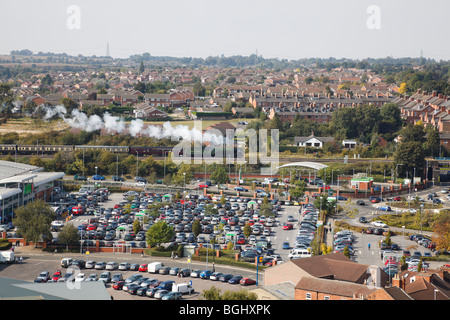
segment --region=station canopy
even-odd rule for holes
[[[281,169],[285,168],[296,167],[310,168],[311,169],[319,170],[329,167],[326,165],[321,163],[311,162],[292,162],[294,163],[290,163],[277,167],[277,169]]]

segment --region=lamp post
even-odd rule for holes
[[[402,243],[403,251],[405,249],[404,246],[404,236],[405,226],[402,226],[402,235],[403,233]]]

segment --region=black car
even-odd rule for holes
[[[85,267],[86,262],[83,260],[74,260],[73,262],[72,260],[71,266],[74,267],[78,267],[80,269],[84,269]]]
[[[358,205],[365,205],[365,202],[362,200],[357,200],[356,203]]]
[[[133,295],[136,295],[138,290],[143,287],[139,286],[141,285],[133,284],[131,284],[128,288],[127,292]]]
[[[239,284],[240,281],[243,277],[239,275],[236,275],[232,277],[228,282],[228,283],[233,284]]]
[[[234,276],[231,274],[223,274],[223,275],[219,277],[219,281],[223,282],[227,282]]]
[[[118,176],[112,176],[112,180],[115,181],[124,181],[126,180],[122,177]]]
[[[133,179],[137,182],[145,182],[146,184],[147,180],[147,179],[140,177],[136,177]]]
[[[366,223],[369,221],[364,217],[360,217],[359,220],[360,223]]]
[[[141,296],[145,296],[148,289],[149,291],[149,288],[147,287],[140,287],[136,292],[137,295]]]

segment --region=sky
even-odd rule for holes
[[[450,0],[317,0],[313,1],[295,0],[158,0],[21,0],[7,1],[0,2],[0,54],[9,54],[11,50],[29,49],[35,53],[44,52],[105,56],[108,42],[110,55],[115,58],[126,58],[132,55],[147,52],[154,56],[197,57],[242,55],[246,56],[257,53],[265,58],[276,58],[293,60],[305,58],[345,58],[349,59],[418,57],[432,58],[438,60],[450,60],[450,53],[448,13],[450,9]]]

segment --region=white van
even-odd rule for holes
[[[182,294],[190,294],[194,293],[195,290],[194,289],[190,284],[186,283],[182,283],[178,284],[174,283],[172,287],[172,292],[179,292]]]
[[[290,259],[301,258],[307,258],[312,256],[312,255],[308,250],[304,249],[292,249],[289,254],[288,256]]]
[[[148,264],[148,272],[150,273],[154,273],[154,274],[159,272],[159,271],[164,265],[160,262],[155,262]]]
[[[0,254],[0,263],[14,263],[15,259],[15,256],[14,251],[1,251]]]
[[[61,267],[66,268],[68,268],[71,264],[73,260],[72,258],[63,258],[60,263]]]

